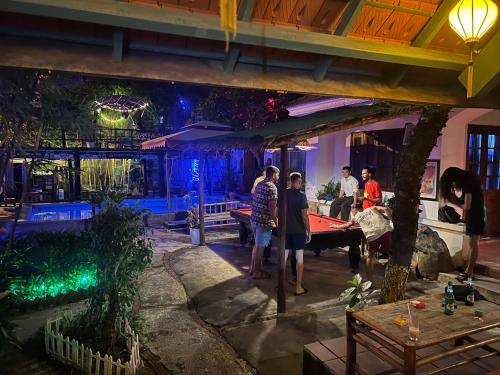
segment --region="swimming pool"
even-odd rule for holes
[[[33,204],[31,209],[25,221],[49,221],[60,220],[83,219],[89,219],[92,215],[92,207],[90,203],[84,202],[74,202],[70,203],[59,203]],[[152,214],[167,214],[167,200],[164,198],[146,198],[144,199],[127,199],[124,201],[125,205],[139,209],[146,209],[150,210]],[[189,209],[192,206],[198,204],[198,196],[192,196],[187,199],[180,197],[173,197],[170,199],[171,207],[171,212]],[[213,195],[211,196],[205,196],[205,203],[215,203],[224,202],[224,197],[221,195]]]

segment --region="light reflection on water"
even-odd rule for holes
[[[60,220],[83,219],[89,219],[92,215],[92,207],[89,203],[83,202],[77,202],[73,203],[36,204],[34,204],[26,220],[27,221],[47,221]],[[163,198],[151,198],[149,199],[128,199],[123,202],[128,206],[140,209],[148,209],[154,214],[165,214],[167,211],[167,201]],[[179,197],[175,197],[170,200],[171,208],[171,212],[175,212],[181,210],[185,210],[194,205],[198,204],[198,197],[192,197],[186,199]],[[206,203],[216,203],[225,201],[223,196],[207,196],[205,199]]]

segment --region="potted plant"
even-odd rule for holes
[[[346,306],[346,310],[351,310],[362,309],[372,302],[374,297],[380,293],[380,290],[369,290],[372,284],[370,281],[362,282],[362,278],[359,273],[353,276],[352,280],[348,281],[349,287],[340,294],[339,299],[340,303],[349,300],[349,304]]]
[[[326,184],[321,185],[321,189],[318,190],[317,197],[318,200],[333,201],[333,199],[339,195],[340,191],[340,182],[336,182],[332,179]]]
[[[333,199],[339,195],[340,191],[340,182],[336,182],[332,179],[326,184],[321,185],[321,187],[318,191],[316,196],[318,200],[318,213],[321,213],[325,215],[329,215],[329,208]]]
[[[200,245],[200,224],[198,208],[194,206],[189,209],[187,218],[186,219],[187,224],[189,228],[190,233],[191,241],[193,245]]]

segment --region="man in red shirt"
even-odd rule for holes
[[[380,186],[378,182],[372,179],[372,169],[368,167],[364,167],[361,174],[364,184],[363,207],[365,209],[376,206],[381,204],[382,200],[382,192]]]

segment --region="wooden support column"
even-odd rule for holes
[[[229,193],[230,187],[229,187],[232,176],[231,175],[231,152],[229,151],[225,153],[226,159],[225,157],[226,166],[225,164],[226,169],[225,188],[225,197],[229,197]]]
[[[200,232],[200,245],[203,246],[205,245],[205,236],[204,203],[204,177],[205,161],[205,157],[204,153],[200,150],[199,157],[199,210]]]
[[[74,152],[74,166],[75,170],[74,179],[75,186],[74,191],[75,195],[75,199],[78,200],[81,198],[81,181],[80,170],[81,166],[80,161],[80,154],[78,149],[77,148]]]
[[[278,313],[286,313],[285,283],[285,248],[286,214],[286,207],[287,203],[286,194],[288,170],[288,145],[286,144],[280,147],[280,172],[278,198],[278,224],[279,240],[278,263],[278,283],[277,306]]]
[[[74,193],[75,187],[73,169],[73,161],[72,159],[68,159],[67,161],[68,169],[68,179],[69,197],[72,199],[74,199]]]
[[[165,157],[166,173],[166,188],[167,220],[167,230],[170,223],[171,203],[171,184],[172,170],[172,166],[169,162],[168,157],[168,152],[169,151],[165,150],[164,159]]]
[[[166,151],[163,151],[158,153],[159,173],[159,196],[161,197],[166,196]]]

